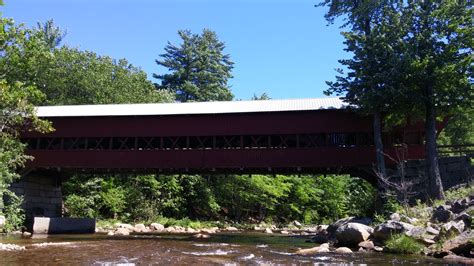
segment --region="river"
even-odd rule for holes
[[[123,237],[112,237],[101,234],[85,235],[59,235],[37,236],[28,239],[12,236],[0,236],[0,242],[25,246],[26,250],[16,251],[0,251],[0,265],[62,265],[66,264],[99,265],[143,265],[156,264],[167,265],[171,264],[180,265],[198,264],[203,265],[295,265],[401,265],[423,265],[427,264],[436,265],[448,265],[441,260],[422,256],[405,256],[368,252],[358,252],[346,255],[329,253],[307,256],[293,254],[298,247],[303,248],[316,246],[306,242],[307,238],[274,234],[270,235],[261,233],[240,233],[221,233],[212,235],[210,239],[195,239],[190,235],[158,235],[134,235]]]

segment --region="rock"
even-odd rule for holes
[[[239,231],[239,229],[235,227],[230,226],[225,229],[227,231]]]
[[[199,233],[194,235],[193,234],[193,238],[200,239],[206,239],[210,238],[210,235],[209,234],[205,234]]]
[[[379,252],[383,252],[383,247],[375,246],[374,249],[375,251]]]
[[[216,227],[212,227],[214,228],[208,228],[199,230],[203,233],[208,234],[213,234],[217,232],[218,230],[218,228]]]
[[[373,242],[369,240],[368,240],[361,242],[357,245],[360,247],[366,250],[373,250],[374,248],[375,247]]]
[[[434,228],[434,229],[439,231],[441,228],[438,224],[430,223],[432,222],[427,222],[427,226]]]
[[[0,251],[16,251],[25,250],[25,247],[23,246],[21,246],[13,244],[4,244],[0,243]]]
[[[134,230],[134,226],[132,226],[131,224],[119,223],[118,223],[114,225],[116,226],[114,227],[119,228],[124,228],[130,230],[128,231],[132,231]]]
[[[428,246],[436,243],[433,239],[423,238],[421,240],[422,243]]]
[[[163,225],[159,223],[153,223],[150,225],[150,229],[154,231],[163,231],[165,229],[164,225]]]
[[[199,231],[197,230],[196,230],[190,227],[188,227],[184,230],[188,233],[195,233]]]
[[[451,211],[456,214],[458,214],[462,212],[467,209],[470,205],[470,202],[468,198],[463,198],[465,199],[461,199],[457,200],[451,204]]]
[[[460,234],[465,230],[465,225],[463,221],[462,220],[460,221],[451,221],[441,226],[440,236],[444,236],[448,238],[459,235]]]
[[[426,229],[426,233],[433,235],[437,235],[435,236],[439,235],[440,231],[430,226],[427,226]]]
[[[401,220],[399,219],[401,219],[399,214],[397,213],[392,213],[390,216],[390,220],[399,221]]]
[[[107,235],[109,236],[113,236],[114,234],[114,232],[112,231],[108,231]]]
[[[164,231],[168,233],[182,233],[186,232],[185,228],[180,226],[171,226],[164,229]]]
[[[318,233],[311,239],[312,242],[320,244],[325,243],[329,241],[329,237],[327,232],[326,231],[322,231]]]
[[[23,237],[27,238],[32,236],[32,233],[28,232],[26,232],[26,231],[22,233],[22,237]]]
[[[409,223],[410,224],[414,224],[418,222],[418,219],[409,217],[405,215],[400,215],[400,221]]]
[[[258,225],[257,225],[255,226],[254,226],[253,230],[256,231],[261,231],[265,229],[265,228],[262,227]]]
[[[441,205],[434,210],[431,218],[431,221],[436,222],[445,223],[452,219],[453,215],[453,214],[450,210],[449,211],[450,207],[442,205]]]
[[[379,225],[375,227],[373,235],[374,235],[375,239],[382,241],[389,239],[392,235],[404,233],[414,228],[414,226],[410,224],[402,222],[399,222],[390,220],[386,222]]]
[[[117,228],[115,232],[114,231],[114,235],[121,236],[126,236],[130,235],[130,233],[129,229],[125,228]]]
[[[305,249],[300,249],[295,252],[296,254],[303,255],[310,255],[323,252],[329,252],[329,245],[328,243],[324,243],[319,246],[311,248]]]
[[[353,253],[352,250],[346,247],[340,247],[336,249],[335,252],[337,253],[344,254],[348,254]]]
[[[315,252],[317,253],[329,253],[330,252],[329,248],[323,247],[321,248],[320,249]]]
[[[283,230],[279,232],[282,234],[287,235],[290,233],[288,231],[284,230]]]
[[[338,244],[342,245],[353,246],[357,246],[361,242],[367,240],[373,231],[371,227],[361,224],[357,223],[348,223],[338,228],[336,232],[336,236]]]
[[[424,234],[426,233],[426,229],[422,227],[414,226],[414,227],[405,232],[405,234],[414,238],[421,239]]]
[[[0,215],[0,229],[1,229],[5,226],[5,222],[6,222],[5,216]]]
[[[144,224],[136,224],[134,227],[133,231],[136,232],[140,233],[141,232],[145,232],[146,230],[146,228]]]
[[[297,226],[295,227],[301,228],[302,226],[303,225],[299,222],[295,220],[295,221],[292,222],[292,225]]]
[[[265,233],[272,234],[273,232],[270,228],[266,228],[265,231]]]
[[[473,243],[474,235],[474,231],[466,231],[454,238],[443,243],[442,250],[445,251],[451,251],[458,255],[471,256],[470,253],[472,248],[473,250],[474,246],[474,241]]]
[[[453,220],[456,221],[460,221],[461,219],[464,223],[466,228],[471,228],[472,222],[472,218],[469,214],[465,213],[461,213],[461,214],[456,215]]]
[[[372,220],[373,219],[367,218],[362,218],[348,217],[339,220],[328,226],[326,230],[329,234],[331,236],[333,236],[336,232],[338,228],[346,224],[351,223],[357,223],[365,225],[367,225],[371,224]]]
[[[448,255],[452,255],[453,253],[449,251],[445,251],[437,250],[436,251],[432,252],[434,253],[428,254],[436,258],[442,258]]]
[[[450,263],[455,263],[470,264],[474,264],[474,258],[469,258],[456,255],[448,255],[444,257],[443,256],[443,260],[445,260],[449,262]]]

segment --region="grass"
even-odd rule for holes
[[[417,242],[414,238],[407,236],[403,234],[398,234],[400,235],[395,235],[391,237],[387,242],[386,240],[386,246],[389,251],[389,252],[399,254],[416,254],[420,253],[423,249],[423,245]]]

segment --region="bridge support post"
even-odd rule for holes
[[[24,176],[19,180],[11,185],[10,189],[18,195],[23,197],[23,207],[25,211],[27,225],[30,224],[35,216],[48,217],[60,217],[62,214],[62,202],[61,179],[58,172],[30,172]]]

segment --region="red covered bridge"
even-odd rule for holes
[[[323,173],[327,172],[354,173],[363,169],[370,171],[375,159],[372,135],[372,121],[370,117],[363,117],[346,108],[338,97],[315,99],[186,103],[61,106],[38,107],[37,115],[52,122],[55,131],[48,134],[25,133],[23,137],[28,144],[28,153],[36,158],[27,167],[38,169],[57,169],[68,171],[138,171],[158,173],[203,173],[207,172],[226,173]],[[393,154],[395,143],[408,143],[408,158],[423,158],[423,130],[418,126],[407,126],[383,133],[387,153]]]

